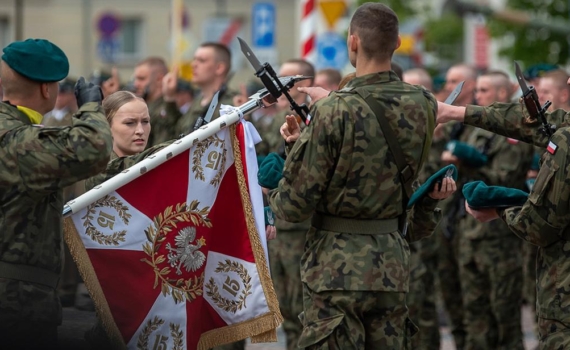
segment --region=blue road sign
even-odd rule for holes
[[[275,4],[270,2],[266,2],[262,3],[254,3],[252,7],[252,45],[259,48],[272,48],[275,44],[275,16],[276,18]]]
[[[348,62],[348,57],[346,39],[336,32],[325,32],[317,37],[317,61],[316,63],[317,69],[332,68],[339,70],[342,70]]]

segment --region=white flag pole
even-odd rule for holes
[[[269,95],[264,89],[256,94],[252,95],[248,101],[239,107],[231,107],[230,111],[220,115],[220,117],[205,125],[200,128],[127,169],[75,199],[66,203],[63,209],[63,214],[64,218],[78,212],[94,202],[115,191],[121,187],[158,166],[168,160],[182,153],[198,143],[217,133],[221,130],[239,121],[243,116],[260,108],[268,103],[274,102]]]

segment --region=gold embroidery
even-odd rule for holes
[[[153,225],[149,226],[145,231],[148,241],[143,246],[143,250],[151,259],[141,259],[154,268],[155,276],[155,282],[153,288],[157,287],[160,280],[161,283],[161,291],[164,296],[171,295],[176,303],[182,302],[186,300],[190,302],[194,300],[202,294],[202,288],[204,280],[204,271],[199,276],[195,276],[186,280],[183,278],[176,279],[168,278],[172,270],[168,266],[161,269],[157,266],[167,261],[165,255],[158,253],[159,248],[165,240],[168,234],[177,228],[177,224],[182,223],[191,223],[195,226],[204,226],[210,228],[212,227],[210,220],[207,216],[210,208],[206,207],[198,209],[199,201],[193,200],[188,207],[185,203],[176,204],[176,207],[172,206],[167,207],[164,212],[153,219]],[[202,244],[205,242],[202,237]]]
[[[227,156],[227,152],[224,146],[225,145],[225,141],[221,139],[216,135],[214,135],[196,145],[192,160],[193,162],[192,171],[195,175],[195,179],[205,181],[202,164],[202,159],[206,151],[212,144],[219,148],[223,149],[214,156],[211,151],[208,155],[208,161],[213,164],[205,165],[217,171],[216,175],[210,182],[211,185],[218,186],[221,181],[224,172]],[[213,160],[217,160],[214,164]],[[221,164],[219,158],[221,158]]]
[[[83,225],[86,229],[86,234],[94,241],[103,245],[119,245],[119,242],[125,242],[126,230],[123,230],[106,235],[99,231],[92,223],[97,213],[96,209],[105,207],[113,209],[117,212],[119,217],[125,225],[127,225],[131,216],[128,212],[128,207],[115,197],[107,195],[87,207],[87,213],[80,219],[84,220]],[[108,213],[102,210],[99,210],[97,221],[99,227],[113,229],[115,222],[115,216]]]
[[[216,273],[225,272],[236,272],[241,279],[243,284],[243,288],[237,301],[222,297],[216,284],[212,277],[205,286],[207,295],[212,298],[213,302],[220,308],[227,312],[235,313],[243,308],[247,308],[246,303],[246,298],[253,293],[251,293],[251,278],[246,268],[241,263],[227,259],[226,258],[225,263],[219,261],[218,266],[215,270]],[[240,289],[239,283],[228,276],[222,288],[235,297]]]
[[[152,319],[149,319],[138,338],[137,345],[137,349],[143,350],[147,350],[149,341],[151,336],[165,321],[156,316]],[[170,334],[173,339],[173,350],[182,350],[184,347],[184,332],[180,330],[180,324],[169,323]],[[157,334],[155,337],[152,348],[154,350],[168,350],[167,342],[169,337],[162,334]]]

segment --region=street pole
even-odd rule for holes
[[[24,0],[14,0],[15,4],[15,40],[18,41],[22,41],[23,39],[23,16],[24,4]]]

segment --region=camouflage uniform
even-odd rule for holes
[[[511,234],[506,224],[500,220],[487,223],[481,223],[468,214],[460,221],[459,250],[458,257],[467,335],[465,347],[469,349],[523,349],[520,306],[522,299],[522,267],[521,242],[519,238]],[[479,168],[473,168],[462,164],[461,171],[468,175],[470,180],[481,180],[489,185],[502,186],[524,189],[527,170],[532,160],[533,149],[531,145],[502,137],[481,129],[474,129],[466,142],[488,157],[487,164]]]
[[[548,118],[554,125],[558,125],[559,129],[551,139],[552,145],[557,145],[557,149],[543,154],[539,173],[534,186],[524,206],[497,210],[500,216],[517,236],[539,247],[537,263],[537,309],[539,336],[539,347],[543,349],[570,349],[570,299],[567,295],[570,288],[570,213],[568,209],[570,194],[570,180],[568,176],[570,160],[569,148],[570,142],[569,115],[561,109],[548,114]],[[491,131],[545,148],[549,143],[549,139],[539,130],[541,124],[528,118],[527,110],[519,104],[494,104],[488,107],[467,106],[465,122]]]
[[[101,107],[94,103],[85,103],[74,118],[72,127],[66,128],[34,127],[24,113],[6,103],[0,103],[0,139],[2,143],[0,161],[0,186],[2,234],[0,240],[0,338],[24,336],[39,337],[46,332],[55,331],[62,319],[61,306],[56,294],[55,284],[61,270],[63,238],[62,231],[63,188],[103,170],[108,162],[112,141],[108,123]]]
[[[76,298],[77,288],[81,280],[78,270],[67,245],[64,245],[64,251],[63,268],[59,285],[58,284],[57,292],[63,307],[74,306]],[[60,127],[71,126],[73,121],[73,112],[67,110],[61,119],[57,118],[53,115],[54,111],[46,114],[42,120],[42,124],[46,127]],[[81,180],[63,189],[63,199],[64,203],[69,201],[84,193],[84,180]]]
[[[194,131],[194,127],[199,117],[205,116],[208,110],[210,101],[207,106],[201,106],[202,95],[198,94],[188,110],[184,115],[184,118],[174,103],[167,103],[167,108],[166,113],[171,119],[174,115],[174,128],[176,137],[182,134],[187,135]],[[219,109],[220,105],[233,105],[233,97],[237,94],[232,90],[226,90],[219,99],[217,107],[211,120],[213,120],[219,117]]]
[[[168,114],[165,108],[165,102],[162,96],[151,102],[147,102],[151,125],[151,131],[148,142],[148,148],[174,138],[177,136],[174,131],[176,120],[172,116]]]
[[[425,143],[430,144],[433,127],[427,120],[434,115],[437,108],[435,99],[429,92],[401,82],[395,73],[391,71],[356,77],[343,89],[315,103],[311,110],[312,122],[303,132],[288,156],[278,188],[270,192],[270,205],[276,216],[291,222],[302,222],[314,214],[312,225],[307,234],[301,265],[304,311],[301,317],[304,327],[298,347],[346,349],[366,348],[401,349],[408,346],[415,327],[409,319],[405,300],[408,289],[409,246],[399,231],[398,219],[403,213],[403,191],[398,170],[375,115],[356,91],[368,92],[385,109],[384,115],[393,129],[415,178],[418,173]]]

